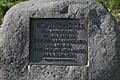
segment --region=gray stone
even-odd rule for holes
[[[12,7],[6,14],[4,18],[4,21],[1,28],[0,29],[0,80],[53,80],[120,80],[120,50],[119,52],[120,44],[120,36],[116,21],[115,20],[106,9],[102,5],[97,3],[80,0],[30,0],[32,1],[23,2]],[[89,33],[89,51],[88,55],[89,61],[89,65],[87,66],[67,66],[45,65],[29,65],[29,28],[30,18],[77,18],[77,19],[85,17],[88,18]],[[62,10],[66,7],[68,7],[69,8],[64,11]]]

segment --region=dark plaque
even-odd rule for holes
[[[88,46],[88,42],[87,29],[88,31],[87,23],[87,19],[31,19],[30,24],[30,59],[30,64],[47,64],[64,65],[85,65],[87,64]]]

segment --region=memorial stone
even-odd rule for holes
[[[0,28],[0,80],[120,80],[120,41],[120,33],[115,19],[103,5],[92,1],[82,0],[32,0],[20,3],[12,7],[6,14],[2,25]]]

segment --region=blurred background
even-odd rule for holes
[[[103,4],[109,11],[116,19],[118,23],[120,29],[120,0],[94,0],[95,2]],[[3,20],[3,18],[6,13],[10,8],[16,4],[20,3],[21,2],[28,1],[26,0],[0,0],[0,26],[2,24]]]
[[[120,30],[120,0],[96,0],[94,1],[102,4],[109,10],[109,11],[116,19],[118,23],[119,28]]]
[[[20,3],[21,2],[28,1],[26,0],[0,0],[0,26],[2,24],[3,20],[3,18],[6,13],[10,8],[16,4]]]

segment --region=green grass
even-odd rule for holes
[[[96,1],[101,3],[107,7],[112,15],[115,17],[118,22],[118,23],[120,27],[120,0],[96,0]]]
[[[21,3],[19,2],[28,1],[26,0],[1,0],[0,3],[0,26],[2,24],[3,20],[3,18],[6,13],[10,8],[16,4]]]

